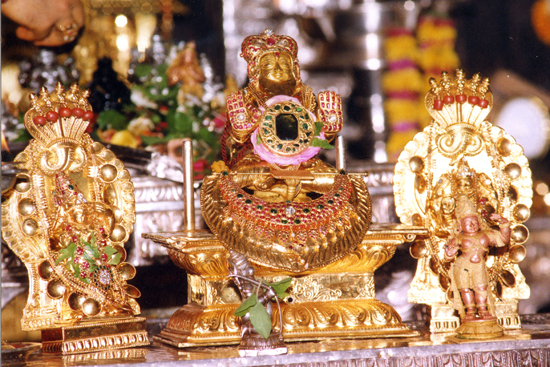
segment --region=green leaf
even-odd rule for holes
[[[314,124],[314,136],[319,136],[320,132],[321,133],[323,125],[323,123],[319,121],[316,121]]]
[[[258,135],[257,133],[256,138],[256,145],[258,145],[258,146],[262,144],[262,141],[259,133]]]
[[[88,271],[90,274],[94,272],[97,268],[97,266],[95,265],[90,265],[89,269],[88,270]]]
[[[151,74],[152,70],[152,66],[148,64],[139,64],[134,68],[134,72],[136,76],[140,78],[145,77]]]
[[[272,329],[271,318],[267,312],[264,306],[258,302],[252,307],[251,307],[249,311],[250,315],[250,320],[254,328],[264,339],[268,339]]]
[[[164,144],[169,142],[171,138],[167,137],[162,137],[150,136],[143,136],[142,134],[141,138],[143,143],[148,146],[153,145],[160,144]]]
[[[252,307],[258,303],[258,299],[256,294],[254,293],[241,304],[234,313],[237,316],[241,317],[247,314]]]
[[[96,246],[93,246],[92,243],[86,242],[87,241],[82,241],[83,248],[89,252],[93,257],[95,259],[99,258],[100,254]],[[94,240],[93,242],[95,242]],[[85,252],[86,254],[86,251]]]
[[[286,278],[278,282],[272,283],[264,283],[267,285],[272,287],[276,293],[278,298],[282,299],[288,296],[288,294],[286,291],[290,286],[292,282],[292,278]]]
[[[217,144],[218,140],[218,136],[213,132],[209,131],[206,127],[204,127],[199,130],[199,137],[206,142],[209,146],[213,146]]]
[[[185,136],[190,136],[192,132],[193,120],[189,115],[178,111],[174,113],[169,113],[167,116],[167,120],[170,131],[174,131],[182,134]]]
[[[105,246],[104,249],[104,251],[109,257],[114,254],[118,252],[117,251],[114,247],[110,246]]]
[[[121,261],[122,254],[121,253],[117,253],[109,262],[109,264],[116,265]]]
[[[325,140],[324,139],[314,138],[311,143],[310,146],[315,147],[319,147],[325,149],[334,149],[334,146],[333,146]]]
[[[97,120],[98,127],[105,129],[112,128],[116,130],[124,130],[127,126],[128,123],[126,117],[121,113],[115,110],[106,110],[99,113]]]
[[[60,250],[59,251],[59,255],[56,261],[56,265],[57,265],[62,261],[69,258],[73,258],[74,257],[74,253],[76,249],[77,245],[74,243],[70,243],[68,246]]]

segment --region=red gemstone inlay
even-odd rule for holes
[[[83,116],[84,119],[86,120],[90,120],[92,119],[94,114],[93,115],[93,111],[89,110],[91,111],[86,111]]]
[[[270,46],[275,44],[275,40],[272,38],[268,38],[267,40],[267,44],[270,45]]]
[[[479,97],[475,96],[470,96],[469,98],[468,96],[468,101],[470,104],[477,105],[479,102]]]
[[[66,107],[63,107],[59,109],[59,114],[63,117],[70,117],[72,114],[71,109]]]
[[[83,110],[80,108],[73,108],[72,112],[73,114],[74,115],[81,118],[84,114],[84,110]]]
[[[479,106],[483,108],[484,108],[488,107],[489,103],[489,101],[485,99],[479,101]]]
[[[445,104],[449,104],[454,102],[454,97],[451,95],[446,95],[448,96],[444,96],[443,101]]]
[[[33,122],[37,125],[45,125],[46,123],[46,118],[43,116],[36,116],[33,118]]]
[[[467,96],[463,94],[459,94],[461,95],[456,95],[455,98],[458,103],[462,103],[466,102],[467,98]]]
[[[59,114],[57,112],[53,111],[49,111],[46,115],[46,120],[50,121],[52,122],[57,120],[59,116]]]
[[[441,110],[443,106],[443,101],[441,100],[434,100],[433,108],[436,110]]]

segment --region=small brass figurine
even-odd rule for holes
[[[26,149],[15,158],[19,168],[27,171],[17,176],[13,192],[2,203],[2,235],[7,244],[25,264],[29,273],[29,297],[21,321],[23,330],[42,330],[44,351],[78,353],[149,344],[144,318],[134,317],[141,312],[135,298],[140,296],[140,290],[125,282],[135,276],[135,268],[124,261],[126,254],[124,244],[133,229],[135,219],[134,190],[129,173],[111,151],[91,139],[85,131],[93,114],[87,99],[89,92],[81,92],[76,83],[66,92],[59,82],[51,95],[44,87],[39,96],[31,95],[31,107],[25,115],[24,123],[33,138]]]
[[[491,327],[491,332],[499,336],[503,334],[502,329],[498,324],[494,315],[494,297],[489,291],[488,271],[486,265],[486,255],[492,246],[503,247],[510,243],[510,229],[508,220],[497,214],[491,214],[489,218],[499,224],[500,230],[486,229],[481,228],[481,222],[474,204],[467,196],[463,195],[457,198],[456,208],[457,224],[457,233],[452,236],[445,247],[445,259],[454,260],[449,271],[454,299],[453,307],[458,310],[463,324],[458,331],[459,335],[464,332],[460,329],[471,322],[473,338],[488,334],[486,328]],[[475,321],[482,321],[481,325]]]
[[[470,337],[471,330],[458,329],[461,321],[455,314],[455,308],[459,310],[462,322],[497,319],[504,329],[516,329],[521,327],[517,306],[518,300],[529,298],[529,289],[517,264],[525,257],[524,244],[528,237],[528,230],[522,223],[529,218],[532,201],[532,185],[531,172],[522,148],[502,129],[491,124],[486,118],[492,107],[493,98],[489,88],[489,78],[482,79],[478,73],[471,80],[466,79],[463,71],[457,70],[455,78],[443,71],[440,82],[430,78],[431,91],[426,95],[426,108],[433,118],[433,122],[409,142],[400,156],[395,168],[394,191],[397,213],[403,223],[425,226],[430,233],[429,238],[416,241],[410,248],[411,255],[418,259],[418,266],[408,294],[409,302],[429,304],[431,312],[430,327],[431,332],[456,332],[465,337]],[[495,327],[479,333],[491,338],[503,332]],[[463,275],[466,269],[476,275],[466,281]],[[482,231],[473,233],[471,227]],[[461,303],[467,307],[465,312]],[[456,255],[456,260],[449,262]]]

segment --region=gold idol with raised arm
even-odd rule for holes
[[[502,129],[491,124],[486,118],[492,107],[493,101],[488,78],[482,79],[477,73],[469,81],[461,70],[457,70],[455,78],[443,71],[440,82],[430,78],[431,89],[425,100],[426,107],[433,118],[433,122],[409,142],[400,156],[395,168],[394,189],[397,213],[402,222],[425,226],[430,232],[429,238],[417,241],[410,248],[411,255],[418,259],[418,266],[408,296],[410,302],[431,305],[431,332],[454,332],[461,323],[497,319],[504,329],[515,329],[521,326],[517,308],[518,300],[529,298],[529,289],[517,264],[526,256],[523,244],[528,239],[528,230],[522,223],[529,218],[532,201],[532,185],[531,172],[522,148]],[[486,337],[500,335],[499,326],[492,325],[488,328],[474,330]],[[472,329],[461,328],[459,334],[471,338]],[[455,309],[459,312],[460,318],[456,316]]]

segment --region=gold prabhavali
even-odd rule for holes
[[[140,296],[139,290],[126,282],[135,276],[135,268],[124,260],[126,256],[124,245],[132,232],[135,218],[134,188],[128,171],[112,152],[99,143],[93,141],[85,131],[93,114],[87,100],[88,92],[81,92],[76,83],[66,92],[59,82],[51,95],[44,87],[39,96],[31,95],[31,105],[24,119],[25,125],[33,137],[24,151],[17,155],[15,161],[25,172],[18,175],[14,188],[2,196],[2,235],[7,244],[24,263],[29,273],[29,298],[23,311],[22,330],[71,328],[73,334],[85,333],[84,328],[92,328],[97,324],[140,322],[145,319],[133,317],[141,312],[135,298]],[[144,322],[143,327],[130,335],[102,335],[103,339],[84,341],[77,338],[72,341],[60,339],[48,346],[64,353],[81,352],[148,344]]]
[[[425,99],[426,107],[434,119],[432,123],[410,141],[401,154],[395,168],[394,191],[397,214],[403,223],[425,226],[430,232],[429,238],[415,242],[411,248],[411,255],[418,259],[418,267],[408,295],[410,302],[427,304],[431,306],[431,330],[435,332],[454,331],[459,325],[459,320],[450,304],[452,297],[450,289],[449,263],[444,261],[443,248],[455,229],[456,216],[455,212],[458,196],[464,195],[474,202],[484,229],[498,225],[488,217],[496,212],[509,220],[512,230],[510,246],[492,250],[487,258],[490,286],[490,290],[496,297],[496,315],[503,326],[508,329],[519,328],[520,324],[517,308],[518,300],[529,298],[529,289],[517,264],[525,257],[525,249],[522,245],[528,238],[529,231],[522,223],[529,218],[532,201],[532,185],[531,172],[522,148],[504,130],[491,124],[486,118],[492,107],[492,95],[489,89],[489,78],[482,79],[478,74],[468,81],[461,70],[457,70],[455,78],[443,71],[440,81],[430,80],[431,89]]]

